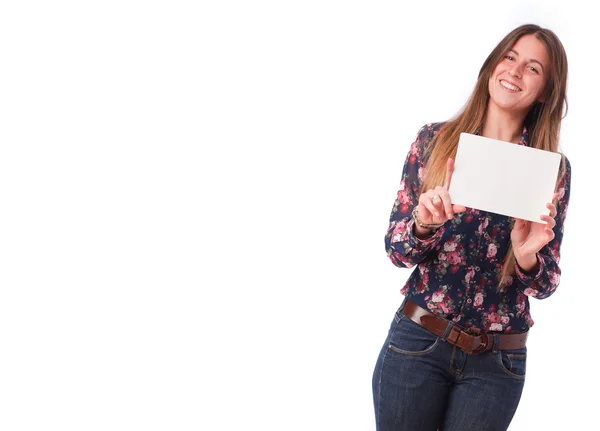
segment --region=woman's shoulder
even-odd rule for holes
[[[561,156],[561,163],[559,167],[559,183],[565,184],[569,185],[571,177],[571,165],[569,159],[564,153],[560,152],[559,153]]]
[[[423,150],[428,147],[430,142],[434,139],[437,134],[446,123],[447,122],[436,122],[432,123],[428,123],[422,126],[419,130],[417,137],[417,142],[420,149]]]
[[[432,123],[428,123],[422,126],[420,130],[419,131],[419,135],[427,135],[431,137],[438,133],[441,128],[447,123],[445,122],[434,122]]]

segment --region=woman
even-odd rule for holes
[[[405,163],[399,192],[393,208],[385,241],[388,256],[397,267],[417,266],[400,292],[407,297],[395,315],[373,373],[373,390],[377,430],[438,430],[451,431],[506,430],[514,415],[524,387],[527,331],[533,324],[529,311],[529,297],[544,299],[555,291],[560,280],[559,254],[570,191],[570,164],[563,155],[553,201],[537,223],[454,205],[448,192],[460,133],[465,132],[557,153],[561,120],[566,109],[567,58],[562,44],[553,32],[535,25],[524,25],[510,32],[490,54],[482,66],[474,92],[461,112],[452,121],[424,126],[413,143]]]

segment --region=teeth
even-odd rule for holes
[[[500,81],[500,83],[503,87],[508,89],[512,91],[520,91],[520,88],[510,84],[505,81]]]

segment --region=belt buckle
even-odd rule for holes
[[[480,334],[477,334],[477,336],[481,336],[482,338],[481,344],[479,346],[472,350],[471,354],[480,354],[486,351],[490,340],[489,339],[488,334],[484,331],[480,331]]]

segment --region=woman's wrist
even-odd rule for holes
[[[435,232],[435,230],[420,227],[416,222],[412,225],[414,226],[414,230],[413,232],[416,237],[422,240],[431,237]]]
[[[444,223],[436,224],[426,224],[421,221],[419,217],[418,207],[415,207],[412,212],[414,223],[414,233],[417,238],[421,239],[425,239],[433,235]]]
[[[522,257],[518,257],[514,256],[520,269],[524,271],[525,272],[533,272],[537,269],[538,265],[538,260],[536,254],[528,256]]]

